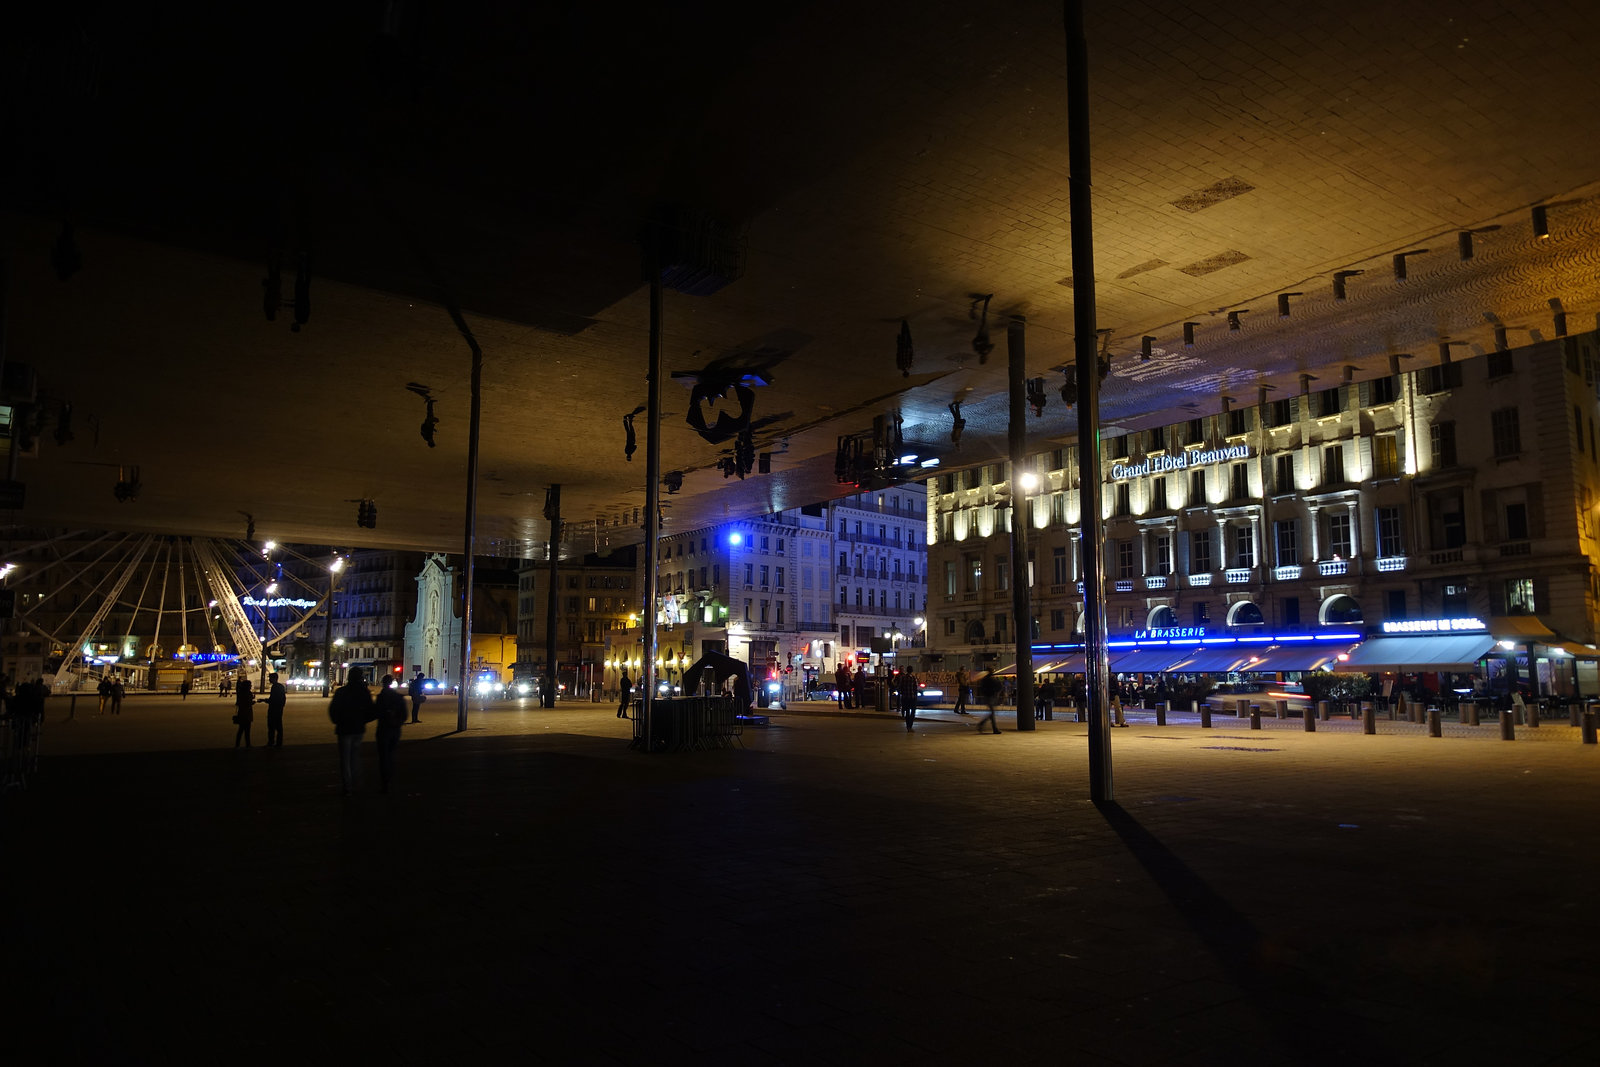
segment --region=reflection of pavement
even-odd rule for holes
[[[1113,732],[1117,805],[1087,803],[1085,726],[1058,720],[1021,735],[1003,710],[1004,741],[946,728],[905,732],[894,719],[774,713],[770,728],[745,730],[743,749],[649,756],[627,750],[633,729],[606,704],[474,712],[464,734],[430,704],[400,744],[398,793],[379,796],[369,731],[366,790],[345,802],[338,795],[336,752],[320,700],[290,708],[287,749],[234,752],[225,706],[191,700],[65,725],[52,705],[34,785],[6,801],[8,871],[0,951],[13,978],[6,1004],[65,1060],[167,1060],[243,1047],[250,1061],[394,1056],[418,1063],[512,1057],[582,1062],[1021,1062],[1594,1061],[1600,1030],[1589,1004],[1600,934],[1585,902],[1600,865],[1587,820],[1600,753],[1564,724],[1480,744],[1385,720],[1372,738],[1347,720],[1306,735],[1296,719],[1259,731],[1219,715],[1211,732],[1177,719]]]

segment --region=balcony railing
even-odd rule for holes
[[[1429,564],[1436,565],[1464,562],[1464,548],[1457,548],[1448,550],[1433,552],[1429,554]]]
[[[1188,583],[1190,587],[1205,587],[1211,585],[1214,576],[1212,572],[1202,572],[1200,573],[1193,573],[1188,576]]]
[[[1379,573],[1397,572],[1405,570],[1407,565],[1408,557],[1401,555],[1396,556],[1380,557],[1376,560],[1376,567]]]
[[[1149,575],[1144,578],[1145,589],[1150,590],[1165,589],[1168,584],[1168,576],[1164,575]]]
[[[1116,579],[1114,585],[1114,591],[1120,593],[1133,591],[1133,581],[1130,579]]]
[[[1531,554],[1531,542],[1525,541],[1506,542],[1499,545],[1499,552],[1502,557]]]
[[[1290,565],[1281,565],[1275,568],[1274,573],[1274,578],[1279,581],[1290,581],[1300,579],[1303,570],[1302,566],[1298,564],[1292,564]]]
[[[1318,572],[1321,577],[1333,577],[1347,575],[1349,568],[1349,561],[1341,559],[1322,561],[1318,563]]]
[[[1247,567],[1240,568],[1230,568],[1225,571],[1226,581],[1230,584],[1243,584],[1251,581],[1253,574],[1253,568]]]

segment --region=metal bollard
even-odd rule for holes
[[[1361,705],[1362,713],[1363,733],[1369,735],[1375,735],[1376,731],[1375,724],[1375,710],[1373,704],[1366,702]]]
[[[1359,706],[1360,716],[1363,723],[1373,715],[1373,704],[1369,701],[1362,701]],[[1356,717],[1354,707],[1352,710],[1352,718]]]
[[[1568,702],[1568,707],[1571,719],[1571,725],[1578,728],[1581,724],[1581,707],[1579,701],[1573,700]]]
[[[1248,701],[1242,698],[1234,700],[1234,715],[1239,718],[1245,717],[1248,713]]]
[[[1440,712],[1437,707],[1429,707],[1427,711],[1428,732],[1430,737],[1442,737],[1442,730]]]
[[[1464,713],[1466,724],[1475,727],[1480,725],[1480,718],[1479,705],[1475,700],[1464,705],[1465,710]]]
[[[1260,707],[1252,704],[1250,712],[1250,728],[1253,730],[1261,730],[1261,720]]]
[[[1595,705],[1590,705],[1584,710],[1582,720],[1582,744],[1596,744],[1597,736],[1597,712]]]
[[[1407,721],[1409,721],[1409,713],[1407,709],[1407,702],[1404,694],[1399,694],[1395,702],[1390,706],[1389,717],[1391,721],[1395,721],[1402,712],[1406,714]]]
[[[1156,724],[1159,726],[1165,726],[1168,707],[1168,703],[1164,701],[1156,703]]]
[[[1540,725],[1540,704],[1536,701],[1528,705],[1527,717],[1528,721],[1527,725],[1531,728],[1538,728]]]
[[[1515,713],[1507,708],[1499,713],[1501,739],[1510,741],[1515,739]]]
[[[1313,708],[1308,705],[1304,713],[1303,720],[1303,727],[1305,732],[1315,732],[1317,715]],[[1327,702],[1318,702],[1318,709],[1325,711],[1327,707]]]
[[[1274,714],[1276,718],[1280,720],[1285,719],[1289,717],[1288,708],[1288,700],[1280,699],[1275,702]]]
[[[1324,721],[1328,721],[1331,716],[1331,702],[1327,701],[1319,701],[1317,704],[1318,717]]]
[[[1211,714],[1211,709],[1209,703],[1201,703],[1199,708],[1200,722],[1201,729],[1209,729],[1212,727]]]

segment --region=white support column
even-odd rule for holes
[[[1308,505],[1309,525],[1309,535],[1310,559],[1313,564],[1321,561],[1320,549],[1319,507],[1315,505]]]

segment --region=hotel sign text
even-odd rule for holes
[[[1168,473],[1205,465],[1214,465],[1230,461],[1250,458],[1251,452],[1250,446],[1242,444],[1219,449],[1185,451],[1175,455],[1159,455],[1147,457],[1142,463],[1134,465],[1119,463],[1111,467],[1111,478],[1118,481],[1147,475]]]

